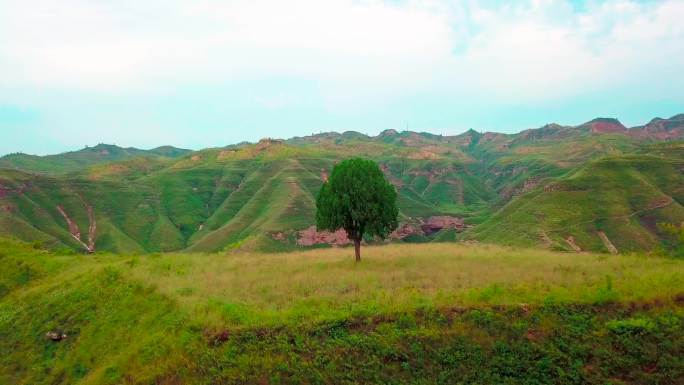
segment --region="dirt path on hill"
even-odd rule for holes
[[[70,235],[78,242],[88,251],[91,251],[88,245],[82,241],[81,237],[81,233],[77,223],[72,220],[61,205],[57,205],[56,207],[59,213],[60,213],[67,223]]]
[[[617,249],[612,243],[605,233],[602,231],[598,231],[597,233],[599,237],[602,241],[604,245],[609,251],[612,254],[618,254],[618,250]]]
[[[56,207],[58,211],[66,221],[68,226],[69,232],[73,238],[83,246],[88,253],[93,253],[95,250],[95,238],[97,225],[95,220],[93,208],[89,205],[85,205],[87,211],[89,222],[87,244],[83,241],[80,229],[77,223],[73,220],[72,220],[64,209],[62,205],[57,205]]]
[[[569,237],[565,238],[566,243],[576,252],[581,252],[582,250],[576,242],[574,237],[572,236],[567,236]]]

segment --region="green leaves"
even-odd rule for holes
[[[334,231],[342,227],[351,239],[359,240],[365,235],[384,238],[397,227],[398,209],[396,203],[397,194],[393,186],[389,183],[376,163],[370,160],[356,158],[343,161],[334,167],[329,179],[323,186],[319,192],[316,203],[316,224],[319,229]]]

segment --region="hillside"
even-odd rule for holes
[[[681,223],[684,219],[682,207],[684,118],[679,114],[669,119],[655,119],[642,127],[626,128],[616,119],[600,118],[575,127],[552,124],[514,134],[482,133],[473,130],[454,136],[387,130],[373,137],[353,132],[320,134],[283,140],[270,139],[192,152],[166,147],[148,151],[100,145],[75,152],[45,157],[11,155],[0,159],[0,233],[56,249],[67,247],[75,250],[132,253],[179,250],[214,251],[238,248],[252,250],[292,250],[298,247],[346,243],[343,234],[318,233],[312,227],[316,192],[336,161],[356,156],[375,159],[398,190],[401,228],[391,237],[393,241],[421,242],[464,239],[571,250],[622,251],[653,249],[662,239],[655,225],[659,222]]]
[[[0,168],[15,169],[36,173],[64,173],[78,171],[93,165],[139,158],[143,158],[150,161],[166,158],[176,158],[191,152],[190,150],[176,148],[171,146],[163,146],[149,150],[142,150],[134,148],[123,148],[115,145],[99,144],[93,147],[86,147],[80,150],[56,155],[39,156],[17,153],[0,157]]]
[[[526,245],[542,242],[549,247],[560,249],[600,250],[605,252],[647,250],[653,249],[659,245],[657,223],[680,223],[684,217],[684,155],[684,146],[676,158],[657,157],[652,155],[637,155],[600,158],[589,163],[567,175],[515,199],[467,235],[476,239],[511,244]]]
[[[684,261],[635,255],[609,257],[587,253],[576,255],[539,250],[445,244],[368,247],[362,264],[354,264],[348,248],[288,253],[106,255],[89,256],[53,254],[18,242],[0,239],[0,383],[15,384],[299,384],[452,383],[455,378],[467,383],[676,384],[684,378],[683,343],[684,302]]]

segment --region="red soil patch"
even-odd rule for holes
[[[607,122],[596,122],[591,124],[590,128],[592,133],[621,133],[626,132],[626,128],[620,124],[611,123]]]

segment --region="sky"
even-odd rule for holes
[[[286,138],[327,131],[355,130],[373,135],[390,128],[454,135],[471,128],[481,131],[515,132],[552,122],[574,125],[599,117],[616,117],[628,126],[640,125],[657,116],[668,117],[684,111],[684,0],[641,1],[631,0],[412,1],[312,0],[295,1],[67,0],[0,0],[0,155],[15,152],[50,154],[105,143],[146,148],[168,145],[194,149],[219,146],[266,137]]]

